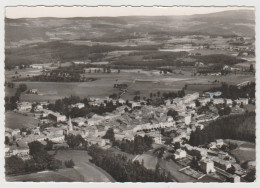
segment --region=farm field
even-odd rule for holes
[[[18,113],[7,111],[9,112],[5,112],[5,127],[11,128],[13,129],[26,127],[25,128],[29,127],[28,128],[36,127],[38,125],[39,121],[33,117],[34,116],[30,114],[26,116]]]

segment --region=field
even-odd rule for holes
[[[227,140],[227,142],[234,143],[238,145],[239,146],[235,149],[231,151],[231,154],[237,159],[240,164],[242,164],[249,161],[255,161],[256,159],[256,148],[255,143],[248,142],[244,141],[231,140]]]
[[[162,74],[158,71],[154,70],[154,71],[143,70],[139,69],[123,70],[118,74],[116,70],[112,70],[112,73],[84,73],[85,77],[94,78],[98,79],[92,82],[14,82],[17,87],[20,83],[25,83],[29,89],[38,89],[39,95],[30,95],[23,93],[20,98],[24,101],[48,101],[52,102],[57,99],[75,95],[81,97],[105,97],[115,93],[119,94],[120,93],[119,89],[113,88],[114,84],[126,83],[128,86],[128,91],[121,98],[132,100],[136,91],[140,91],[140,97],[149,97],[151,93],[175,91],[182,89],[186,83],[188,86],[186,93],[201,92],[212,87],[219,87],[221,82],[226,82],[230,84],[237,84],[246,81],[254,81],[255,79],[253,75],[249,74],[232,74],[225,76],[194,76],[191,74],[191,70],[181,70],[178,68],[174,73]],[[13,95],[16,89],[6,88],[6,95]],[[11,79],[12,75],[14,75],[14,71],[6,71],[7,80]],[[27,75],[26,70],[27,70],[28,74],[35,73],[32,69],[28,69],[22,71],[23,76]],[[220,81],[217,83],[212,83],[216,80]],[[38,74],[39,70],[35,70]]]
[[[141,154],[143,155],[139,155],[134,159],[138,161],[139,161],[140,165],[142,162],[143,160],[144,166],[145,168],[155,170],[158,160],[157,157],[150,154]]]
[[[5,115],[5,127],[11,128],[13,129],[25,127],[26,129],[26,127],[30,128],[35,127],[38,125],[39,121],[33,117],[34,116],[30,114],[26,116],[18,113],[12,112],[6,112]]]
[[[86,151],[75,150],[66,150],[62,151],[58,151],[54,158],[56,158],[62,161],[68,160],[72,159],[73,160],[75,164],[74,168],[66,168],[60,169],[56,171],[47,171],[23,175],[9,177],[5,177],[7,181],[33,181],[38,182],[42,181],[45,182],[49,181],[62,182],[114,182],[114,180],[110,175],[100,168],[89,162],[90,157]]]
[[[62,161],[68,160],[72,159],[74,161],[75,165],[74,170],[82,176],[85,182],[107,182],[114,181],[112,177],[110,175],[100,168],[89,162],[89,158],[90,160],[91,158],[86,151],[74,150],[65,150],[63,151],[58,151],[54,158],[56,158]],[[71,177],[72,175],[73,174],[68,175]]]

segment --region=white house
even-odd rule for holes
[[[181,149],[177,149],[175,153],[174,154],[174,158],[177,159],[185,158],[187,153],[186,152],[186,151]]]
[[[32,104],[29,102],[20,102],[22,103],[18,103],[17,106],[18,111],[23,112],[27,112],[31,110],[32,108]]]

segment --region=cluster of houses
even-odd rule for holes
[[[90,98],[89,105],[96,106],[106,105],[108,101],[117,104],[121,104],[113,112],[102,115],[93,114],[91,117],[81,117],[71,118],[57,112],[54,112],[46,108],[48,103],[42,102],[35,105],[29,102],[20,102],[17,106],[17,111],[22,113],[33,112],[36,118],[40,119],[40,124],[51,125],[43,128],[37,127],[33,128],[29,131],[22,131],[18,129],[6,129],[5,136],[9,138],[11,144],[6,145],[6,157],[16,155],[24,159],[30,158],[28,144],[33,141],[38,141],[46,145],[48,140],[53,142],[55,147],[61,146],[66,147],[65,136],[69,134],[80,135],[91,144],[95,144],[107,149],[112,145],[108,139],[102,138],[106,133],[109,128],[113,128],[115,140],[128,140],[132,141],[137,135],[142,137],[146,135],[152,137],[155,144],[164,144],[163,134],[162,136],[160,129],[173,130],[176,132],[176,136],[172,139],[172,144],[179,142],[182,147],[176,150],[173,157],[177,160],[185,158],[188,156],[195,156],[202,159],[198,162],[202,171],[207,174],[219,169],[224,171],[228,169],[232,163],[219,157],[219,153],[213,150],[223,145],[223,140],[218,140],[209,144],[208,148],[193,147],[184,142],[189,140],[191,132],[197,129],[203,130],[204,126],[204,122],[213,120],[219,117],[217,113],[211,112],[203,114],[197,114],[197,110],[196,102],[199,101],[202,107],[210,102],[214,105],[223,104],[232,105],[233,100],[220,98],[221,92],[215,92],[213,93],[205,93],[201,97],[199,93],[187,94],[182,98],[178,98],[165,100],[165,104],[155,107],[150,105],[146,105],[146,101],[138,101],[140,102],[129,101],[127,105],[124,99],[115,100],[108,98]],[[77,109],[87,108],[84,103],[77,103],[69,106],[69,108],[79,108]],[[178,117],[167,116],[169,109],[177,111]],[[248,99],[237,99],[236,104],[248,104]],[[236,177],[233,181],[239,181]]]

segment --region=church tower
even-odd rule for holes
[[[71,121],[71,118],[69,116],[68,125],[69,131],[73,131],[73,125]]]

